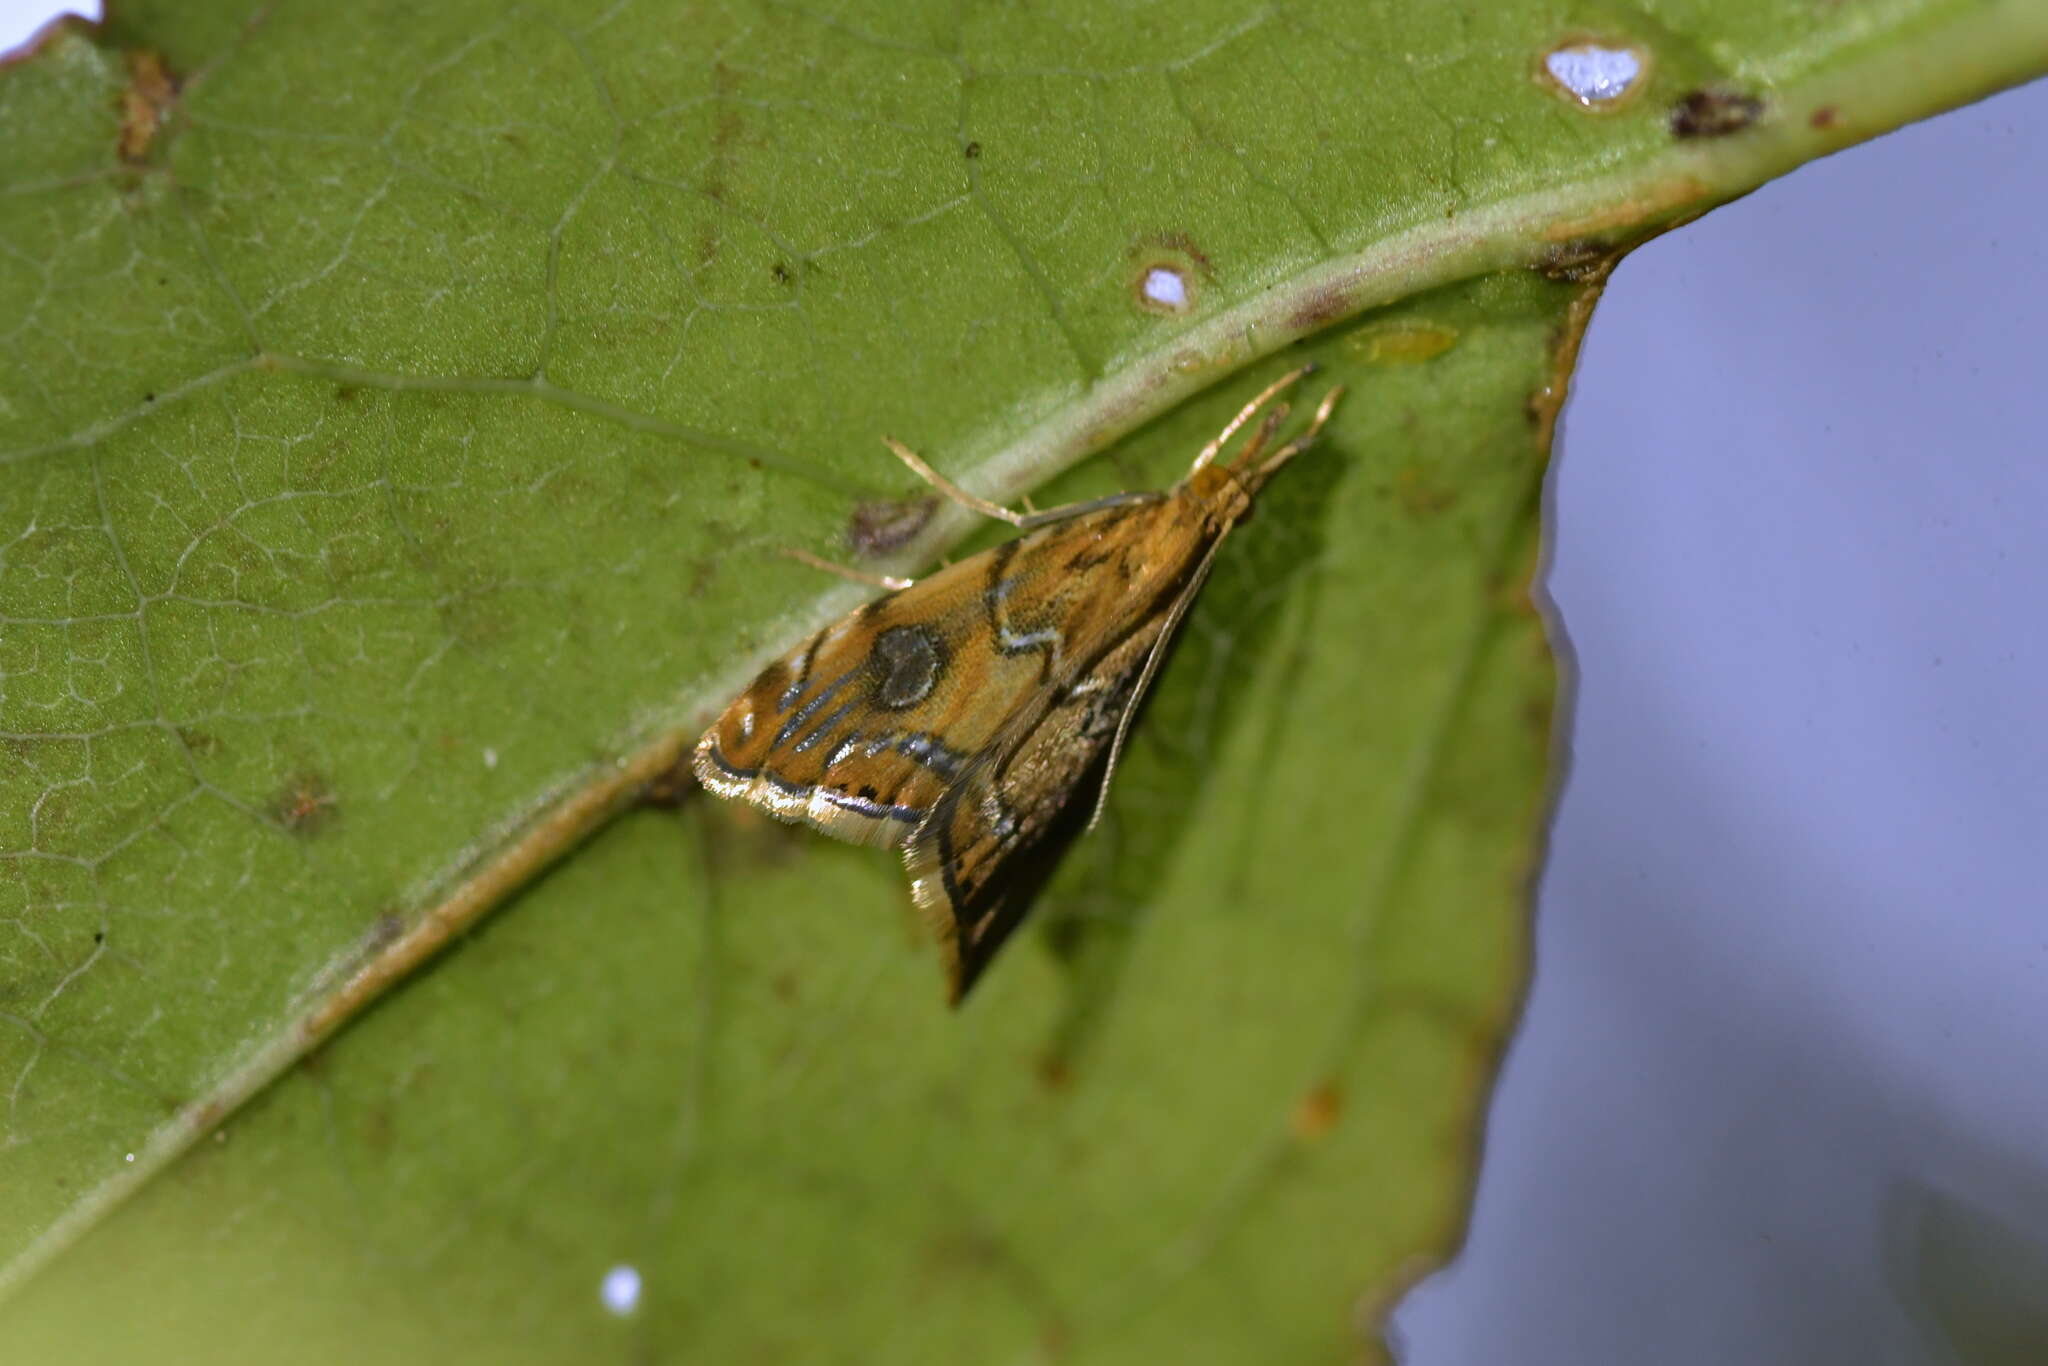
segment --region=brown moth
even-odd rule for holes
[[[1025,534],[915,581],[883,580],[894,590],[835,622],[765,669],[704,735],[694,751],[694,772],[707,789],[848,841],[904,848],[913,901],[932,925],[946,955],[951,998],[957,1004],[1022,919],[1058,848],[1075,833],[1072,815],[1084,786],[1094,790],[1093,826],[1134,715],[1222,542],[1272,474],[1315,440],[1342,389],[1331,389],[1301,436],[1266,452],[1288,409],[1282,403],[1255,430],[1234,462],[1215,464],[1218,452],[1269,400],[1314,368],[1305,366],[1266,388],[1196,455],[1188,476],[1165,492],[1132,492],[1024,515],[963,492],[894,440],[887,442],[913,470],[954,501],[1018,526]]]

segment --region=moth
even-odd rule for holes
[[[1195,457],[1186,477],[1166,491],[1135,491],[1042,511],[1018,513],[963,491],[891,437],[883,440],[919,476],[956,503],[1018,527],[1022,535],[917,580],[880,580],[891,591],[828,626],[763,670],[702,736],[692,766],[703,787],[844,840],[903,849],[913,900],[942,944],[951,1001],[958,1004],[1026,914],[1038,887],[1075,829],[1082,800],[1092,792],[1094,826],[1136,712],[1224,540],[1274,473],[1315,441],[1343,390],[1331,388],[1300,435],[1269,450],[1289,408],[1276,404],[1228,464],[1216,457],[1262,408],[1314,369],[1304,365],[1257,394]]]

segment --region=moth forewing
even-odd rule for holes
[[[952,1000],[961,998],[1028,910],[1033,895],[1066,842],[1082,831],[1079,814],[1093,809],[1082,797],[1105,777],[1107,751],[1137,697],[1137,684],[1163,633],[1164,618],[1146,620],[1063,688],[1047,691],[1051,704],[990,746],[958,784],[950,788],[904,848],[913,899],[942,945]],[[1019,871],[1032,864],[1037,877]]]
[[[692,761],[697,775],[714,793],[751,802],[785,821],[805,823],[840,838],[883,846],[903,843],[942,793],[997,736],[1033,712],[1034,701],[1077,649],[1088,658],[1114,619],[1087,567],[1131,544],[1121,507],[1084,512],[951,566],[840,619],[765,669],[701,738]]]
[[[1096,797],[1087,809],[1098,816],[1132,720],[1224,537],[1247,512],[1260,485],[1320,431],[1340,390],[1326,395],[1306,433],[1259,460],[1286,409],[1271,412],[1228,466],[1209,463],[1218,448],[1306,367],[1265,389],[1197,458],[1187,477],[1165,493],[1129,493],[1041,513],[1015,514],[961,491],[899,445],[898,453],[942,493],[1024,528],[1026,534],[888,594],[827,627],[763,671],[699,740],[692,766],[707,789],[852,842],[903,846],[914,898],[945,946],[953,997],[957,1002],[1022,918],[1065,841],[1078,832],[1079,789]]]

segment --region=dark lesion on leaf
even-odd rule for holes
[[[1762,99],[1750,94],[1710,88],[1700,88],[1686,93],[1673,107],[1669,122],[1673,135],[1680,139],[1712,138],[1736,133],[1753,125],[1761,116],[1765,107]]]
[[[1609,243],[1588,239],[1577,239],[1555,244],[1546,249],[1535,263],[1535,270],[1547,279],[1561,283],[1579,283],[1604,277],[1612,268],[1619,255],[1617,249]]]

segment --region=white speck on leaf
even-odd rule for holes
[[[1635,50],[1624,47],[1612,47],[1590,42],[1578,42],[1552,50],[1544,59],[1544,68],[1556,83],[1583,105],[1591,106],[1612,102],[1628,92],[1642,72],[1642,58]]]
[[[613,1314],[622,1317],[632,1314],[637,1308],[642,1288],[641,1275],[635,1267],[621,1263],[609,1269],[603,1277],[600,1292],[605,1307]]]

